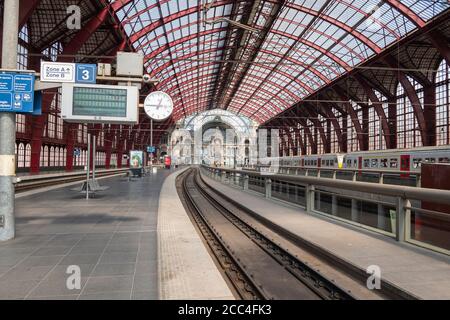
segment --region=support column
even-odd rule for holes
[[[391,149],[396,149],[397,147],[397,101],[395,97],[388,99],[388,122],[390,129],[391,137],[390,142],[391,140],[391,145],[387,147]]]
[[[66,171],[69,172],[73,171],[74,155],[74,149],[75,139],[76,133],[78,129],[78,125],[76,124],[69,124],[67,125],[66,136],[66,150],[67,154],[66,161]]]
[[[362,124],[363,142],[363,151],[365,151],[369,150],[369,110],[366,106],[362,108],[362,112],[363,118]]]
[[[16,124],[15,113],[0,113],[0,130],[1,134],[0,145],[0,213],[3,217],[4,225],[0,230],[0,241],[12,240],[15,236],[15,218],[14,214],[15,198],[15,193],[13,181],[16,169],[15,152]],[[2,68],[7,69],[17,69],[17,56],[19,25],[19,1],[15,0],[4,0],[3,34],[2,43]]]
[[[347,153],[348,141],[348,133],[347,135],[348,130],[348,126],[347,115],[342,115],[342,139],[341,152],[346,153]]]
[[[426,135],[428,139],[429,146],[436,146],[437,141],[436,136],[436,87],[434,83],[424,87],[424,116],[426,124]]]

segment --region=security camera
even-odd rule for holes
[[[143,74],[143,82],[146,83],[150,83],[152,79],[150,75],[149,74],[145,74],[144,76]]]

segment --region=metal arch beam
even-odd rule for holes
[[[321,102],[320,106],[321,104],[322,109],[326,116],[331,122],[334,128],[340,148],[340,150],[345,150],[345,148],[343,144],[343,135],[341,127],[338,120],[337,119],[331,108],[331,106],[325,103]]]
[[[20,10],[19,17],[19,32],[29,19],[33,13],[39,5],[41,1],[42,0],[20,0],[20,4],[19,6]]]
[[[312,108],[311,104],[307,103],[305,103],[303,108],[301,108],[309,118],[309,119],[319,131],[320,137],[325,150],[325,153],[330,153],[331,151],[329,147],[330,145],[326,135],[325,131],[321,122],[318,117],[318,112]]]
[[[65,48],[64,46],[63,55],[76,54],[81,48],[87,41],[97,30],[106,20],[109,15],[108,7],[105,7],[94,17],[84,26],[82,28],[75,36]]]
[[[297,107],[288,111],[288,115],[293,115],[295,119],[296,117],[297,119],[299,124],[303,126],[304,133],[306,134],[310,143],[311,148],[311,152],[316,155],[318,150],[317,148],[317,144],[309,127],[308,126],[304,116],[304,115],[298,112],[300,111],[298,105]]]
[[[265,81],[265,82],[269,83],[274,87],[284,92],[290,96],[295,100],[299,100],[300,98],[290,91],[276,83],[270,80]],[[197,69],[206,67],[217,64],[215,62],[211,62],[206,64],[195,66],[187,69],[181,70],[183,71],[177,74],[181,76]],[[171,76],[165,79],[159,84],[157,85],[162,87],[167,84],[170,80],[174,78],[174,75]],[[264,79],[258,76],[254,75],[248,75],[249,77],[254,78],[258,80],[264,81]],[[285,76],[290,78],[289,74],[283,72],[282,74]]]
[[[360,150],[366,150],[368,146],[365,145],[364,138],[362,130],[362,125],[360,122],[357,114],[350,102],[351,99],[348,97],[344,90],[343,90],[338,86],[334,86],[336,87],[332,87],[332,90],[336,92],[341,99],[345,101],[349,101],[344,103],[345,109],[350,116],[357,135],[358,143],[359,141]]]
[[[193,34],[193,35],[186,36],[170,42],[164,45],[153,51],[149,54],[145,56],[145,60],[147,61],[152,59],[170,48],[191,40],[195,39],[198,35],[197,34]],[[212,34],[223,32],[226,28],[215,28],[217,29],[212,29],[204,31],[202,31],[200,35],[202,36],[206,36]],[[218,42],[224,38],[219,38],[221,39],[217,39],[217,43]]]
[[[441,56],[445,59],[448,65],[450,65],[450,46],[448,45],[449,41],[445,35],[437,29],[435,29],[428,32],[429,38],[433,45],[439,52]]]
[[[280,0],[272,4],[272,7],[263,27],[260,31],[253,43],[250,43],[251,35],[248,31],[244,31],[241,38],[239,38],[239,45],[234,55],[233,60],[237,60],[243,57],[253,62],[257,57],[273,25],[276,21],[279,14],[284,6],[285,0]],[[222,105],[226,111],[231,102],[238,91],[242,82],[245,78],[251,68],[251,64],[245,64],[242,68],[238,65],[231,67],[227,76],[220,85],[219,91],[223,92],[218,99],[218,105]],[[250,13],[248,15],[246,24],[251,24],[252,20],[258,15],[257,11],[259,7],[260,1],[255,1]],[[228,90],[230,86],[231,91]]]
[[[263,49],[259,50],[263,53],[269,54],[286,60],[297,65],[305,68],[309,67],[309,65],[302,62],[294,59],[290,57],[285,57],[282,55],[278,53],[269,50]],[[311,72],[323,81],[325,82],[323,83],[328,83],[330,80],[323,74],[314,68],[309,70],[311,71]],[[313,81],[319,86],[322,84],[320,84],[312,78],[308,77],[311,81]]]
[[[178,62],[172,60],[165,63],[156,69],[151,72],[150,73],[151,76],[155,77],[160,72],[166,69],[171,66],[175,66]],[[191,58],[200,53],[197,52],[193,52],[178,58],[175,60],[187,59]],[[206,54],[215,52],[218,51],[214,48],[215,49],[208,49],[201,52],[201,54]],[[170,79],[175,78],[179,75],[180,75],[180,72],[175,71],[173,75],[169,77]]]
[[[135,0],[115,0],[111,5],[115,13],[124,7],[128,4],[134,1]]]
[[[300,5],[291,3],[286,6],[297,10],[314,16],[318,16],[325,21],[338,27],[344,30],[356,38],[362,43],[366,44],[370,49],[376,53],[380,53],[382,49],[375,43],[363,34],[359,32],[342,22],[330,16],[325,14],[321,14],[317,11]]]
[[[419,16],[405,5],[399,1],[397,0],[383,0],[384,2],[388,4],[393,8],[397,10],[405,16],[416,25],[416,26],[421,28],[425,26],[426,22]]]
[[[427,134],[427,128],[425,119],[421,103],[418,97],[417,93],[404,72],[398,69],[394,74],[404,89],[410,101],[413,108],[416,119],[418,123],[423,145],[426,146],[430,145],[430,140]],[[397,68],[398,62],[393,56],[389,55],[384,58],[384,61],[392,68]]]
[[[308,46],[312,48],[331,59],[332,60],[338,65],[343,68],[347,71],[351,71],[352,67],[335,55],[324,48],[308,40],[304,39],[303,38],[294,36],[286,32],[277,30],[273,30],[272,32],[281,36],[283,36],[290,39]]]
[[[194,6],[194,7],[186,9],[170,15],[166,17],[161,17],[161,19],[150,24],[134,34],[130,37],[130,41],[133,43],[154,30],[159,27],[169,23],[175,20],[188,15],[198,12],[199,9],[198,6]],[[211,8],[223,6],[235,2],[232,0],[220,0],[211,4]],[[146,10],[147,11],[150,9]]]
[[[354,77],[358,82],[364,90],[366,94],[370,99],[377,114],[381,123],[384,135],[385,142],[388,149],[392,148],[391,139],[391,133],[390,129],[385,112],[383,108],[381,103],[373,90],[369,85],[363,76],[359,74],[354,75]]]
[[[308,89],[309,92],[312,93],[312,90],[299,80],[284,72],[279,70],[275,70],[275,72],[284,76],[290,80],[298,83],[304,88]],[[217,51],[216,49],[210,49],[199,52],[193,52],[187,55],[178,58],[173,60],[181,60],[188,59],[198,54],[202,54],[209,53]],[[159,67],[153,71],[152,70],[151,75],[155,76],[158,72],[160,72],[165,69],[170,65],[170,62],[166,62],[165,64]],[[292,92],[288,90],[287,91],[285,87],[280,87],[278,84],[277,87],[279,87],[280,91],[286,92],[288,94],[292,96]],[[167,82],[168,79],[170,79],[175,78],[175,74],[164,80],[163,82]],[[270,70],[264,65],[259,66],[263,68]],[[211,64],[216,64],[219,62],[211,62]],[[295,96],[294,98],[297,100],[300,98]],[[177,73],[177,75],[181,75],[181,73]],[[308,78],[312,81],[314,79]],[[210,65],[209,62],[208,64],[204,64],[206,65]],[[223,49],[222,47],[221,50]],[[269,81],[264,81],[267,82]]]

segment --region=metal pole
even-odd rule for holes
[[[91,143],[91,136],[92,135],[88,134],[88,138],[87,155],[87,168],[86,187],[86,200],[89,200],[89,187],[90,169],[90,161]]]
[[[95,181],[96,175],[96,142],[97,140],[95,135],[93,135],[93,139],[92,152],[93,156],[92,157],[93,161],[92,162],[92,180]]]
[[[13,181],[15,174],[16,167],[15,150],[16,124],[14,113],[4,113],[0,112],[0,130],[1,134],[0,145],[0,215],[3,216],[4,223],[4,227],[0,229],[0,241],[5,241],[15,238],[15,218],[14,213],[15,197],[15,193]],[[2,68],[7,69],[17,69],[17,57],[19,25],[19,1],[15,0],[4,0],[4,7],[3,30],[2,57]]]
[[[153,149],[153,119],[150,119],[150,145]],[[152,175],[153,173],[153,151],[150,155],[150,171]]]

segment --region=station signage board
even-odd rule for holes
[[[0,112],[30,113],[30,114],[34,112],[34,90],[35,78],[34,74],[15,72],[0,72]]]
[[[147,153],[156,153],[156,147],[152,146],[147,146]]]
[[[41,71],[40,80],[43,82],[48,82],[69,83],[75,83],[75,63],[63,63],[51,62],[41,61]]]
[[[69,122],[88,123],[136,124],[138,121],[138,109],[139,95],[138,88],[133,86],[98,85],[76,84],[71,84],[63,83],[62,88],[62,102],[61,113],[62,119]]]
[[[97,75],[97,65],[93,64],[81,64],[69,63],[51,62],[41,61],[41,75],[40,80],[43,82],[70,83],[80,83],[95,84]]]

